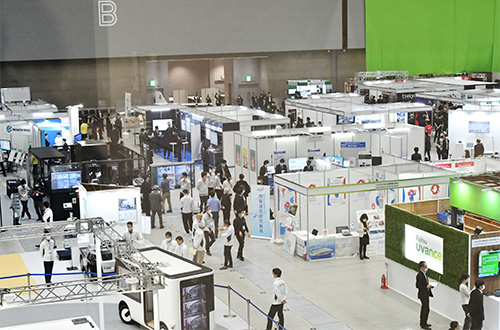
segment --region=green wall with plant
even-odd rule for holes
[[[386,221],[385,226],[386,233],[385,242],[385,254],[387,258],[414,270],[418,271],[418,264],[405,258],[404,252],[405,236],[405,224],[409,225],[432,234],[443,238],[443,273],[440,282],[454,289],[458,290],[458,279],[462,273],[468,273],[468,264],[469,234],[427,219],[390,205],[386,205],[385,212],[385,217]],[[431,278],[435,279],[439,279],[440,274],[429,269],[428,273]]]

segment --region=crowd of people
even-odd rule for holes
[[[80,116],[80,131],[82,140],[106,140],[117,144],[122,137],[123,127],[123,123],[122,119],[120,115],[116,114],[112,116],[108,114],[109,115],[104,116],[99,110],[96,115]],[[106,139],[104,135],[104,134],[106,134]]]
[[[179,162],[182,162],[182,141],[180,132],[176,126],[172,126],[169,122],[167,129],[163,131],[160,131],[158,126],[155,126],[153,130],[141,128],[139,136],[140,143],[141,145],[146,144],[149,148],[147,151],[149,160],[148,163],[152,163],[153,152],[159,153],[163,150],[163,158],[169,159],[171,156]]]

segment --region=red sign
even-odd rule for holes
[[[432,165],[435,167],[442,168],[450,168],[450,169],[452,168],[452,164],[450,163],[445,163],[441,164],[436,164]]]
[[[358,184],[363,183],[367,183],[362,179],[361,179],[356,183]]]
[[[317,186],[315,184],[311,184],[308,188],[314,188]]]
[[[431,187],[431,191],[433,195],[437,195],[438,194],[440,190],[440,186],[438,185],[434,185]]]
[[[455,165],[456,168],[465,167],[473,167],[474,165],[474,161],[470,161],[466,162],[457,162]]]

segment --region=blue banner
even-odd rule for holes
[[[366,148],[366,142],[341,142],[341,148]]]
[[[251,197],[252,223],[252,233],[251,233],[253,237],[269,238],[271,237],[270,214],[270,187],[265,185],[252,185],[250,197]]]

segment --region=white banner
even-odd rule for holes
[[[418,263],[421,261],[425,261],[429,269],[431,269],[443,275],[443,260],[444,256],[443,243],[443,238],[439,237],[406,224],[405,225],[405,258]]]
[[[125,113],[127,117],[130,115],[132,109],[131,98],[131,93],[127,92],[125,92],[125,99],[124,103]]]
[[[270,213],[270,187],[265,185],[252,185],[251,190],[252,191],[250,195],[251,200],[252,220],[252,236],[254,237],[271,238]]]

